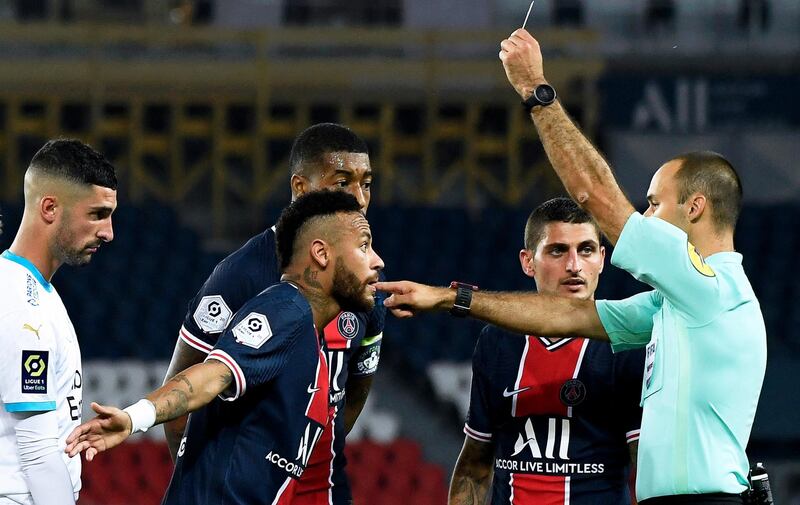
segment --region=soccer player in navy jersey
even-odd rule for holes
[[[344,469],[346,462],[344,456],[345,435],[353,426],[365,403],[378,362],[386,310],[379,301],[373,311],[344,311],[324,328],[330,373],[330,402],[334,409],[333,418],[322,437],[300,484],[296,504],[303,505],[327,504],[348,505],[352,498]],[[279,268],[275,253],[275,232],[273,227],[257,235],[219,263],[189,305],[166,377],[166,381],[187,368],[204,360],[233,316],[246,301],[280,280]],[[293,200],[311,191],[329,188],[350,193],[356,198],[362,211],[366,213],[370,200],[370,190],[373,176],[366,143],[348,128],[336,124],[324,123],[311,126],[296,138],[290,154],[291,188]],[[183,436],[186,418],[164,424],[167,440],[174,459]]]
[[[384,263],[373,250],[369,225],[355,197],[339,191],[315,191],[296,200],[283,211],[275,231],[281,282],[253,297],[237,312],[204,361],[171,378],[165,385],[125,410],[92,404],[99,416],[75,429],[67,439],[67,452],[72,456],[83,450],[90,461],[97,452],[113,448],[133,433],[192,412],[163,505],[237,504],[244,505],[292,503],[300,479],[329,419],[329,383],[324,342],[318,332],[343,311],[367,312],[374,307],[375,284]]]
[[[518,505],[607,504],[631,504],[626,482],[628,463],[635,460],[641,413],[639,405],[639,385],[643,375],[644,353],[640,350],[613,355],[609,344],[581,338],[552,338],[542,335],[520,335],[489,325],[482,331],[473,356],[473,374],[470,406],[465,427],[465,443],[454,470],[449,499],[449,505],[483,505],[489,492],[493,503],[513,503]],[[605,258],[598,226],[585,211],[568,198],[555,198],[537,207],[528,218],[520,260],[523,272],[535,280],[538,292],[579,299],[593,299]]]

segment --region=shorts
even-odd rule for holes
[[[639,502],[639,505],[742,505],[743,501],[742,497],[736,494],[718,493],[710,493],[706,494],[692,494],[680,495],[657,497],[644,500]]]

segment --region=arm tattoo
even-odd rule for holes
[[[156,402],[156,424],[165,420],[175,418],[188,413],[189,398],[185,391],[178,389],[173,389],[166,394],[162,401]]]
[[[470,478],[466,477],[455,477],[453,484],[454,491],[451,502],[460,505],[482,505],[485,503],[484,498],[486,490],[481,484]]]
[[[182,373],[180,373],[173,378],[172,381],[178,382],[182,382],[187,385],[189,393],[194,393],[194,390],[192,385],[188,378]]]

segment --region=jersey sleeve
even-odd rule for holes
[[[258,294],[260,290],[253,286],[252,281],[243,268],[237,268],[233,256],[218,264],[196,295],[189,303],[179,335],[179,338],[192,347],[204,353],[209,353],[237,310],[246,302]]]
[[[715,272],[703,259],[688,240],[686,233],[672,224],[655,217],[645,217],[638,213],[633,213],[626,223],[612,255],[612,264],[629,272],[637,279],[651,286],[660,292],[666,300],[693,320],[695,324],[704,324],[713,319],[720,309],[720,290]]]
[[[618,403],[618,409],[625,432],[627,442],[631,443],[639,439],[642,411],[640,404],[642,388],[643,373],[645,365],[645,354],[643,349],[635,349],[619,353],[615,357],[615,369],[616,399]]]
[[[39,412],[56,410],[57,401],[57,386],[55,376],[57,353],[56,342],[33,313],[25,310],[20,310],[0,317],[0,345],[4,351],[0,355],[0,399],[7,412]]]
[[[650,340],[653,328],[653,318],[661,306],[661,299],[657,291],[649,291],[632,296],[622,300],[598,300],[595,305],[602,324],[609,337],[614,352],[637,348],[645,346]]]
[[[355,350],[349,364],[349,375],[358,377],[373,375],[377,370],[380,358],[381,348],[386,315],[386,309],[382,302],[386,296],[384,292],[377,292],[375,299],[375,305],[372,311],[367,314],[367,318],[364,338],[362,340],[359,348]],[[382,272],[379,279],[384,280]]]
[[[362,344],[359,348],[355,350],[348,366],[350,376],[359,377],[369,376],[375,374],[379,364],[382,340],[378,339],[367,345]]]
[[[255,304],[246,304],[235,317],[219,339],[207,358],[220,361],[230,369],[234,379],[234,387],[220,395],[223,400],[232,401],[244,395],[248,388],[254,388],[269,382],[280,372],[297,346],[298,341],[303,331],[313,331],[313,321],[310,308],[302,309],[290,301],[281,301],[273,304],[268,301]]]
[[[482,331],[475,348],[472,360],[472,377],[470,395],[470,402],[464,432],[468,437],[481,442],[492,442],[494,428],[493,415],[494,410],[491,404],[491,386],[487,372],[486,360],[491,354],[487,347],[491,345],[489,327],[485,327]]]
[[[372,311],[368,315],[365,337],[362,341],[362,346],[370,346],[382,339],[386,317],[386,309],[383,302],[388,294],[378,291],[375,296],[375,305]],[[385,276],[381,270],[379,277],[379,281],[385,281]]]

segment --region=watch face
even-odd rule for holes
[[[539,85],[534,92],[538,100],[542,103],[547,104],[552,102],[555,98],[555,90],[551,86],[547,85]]]

